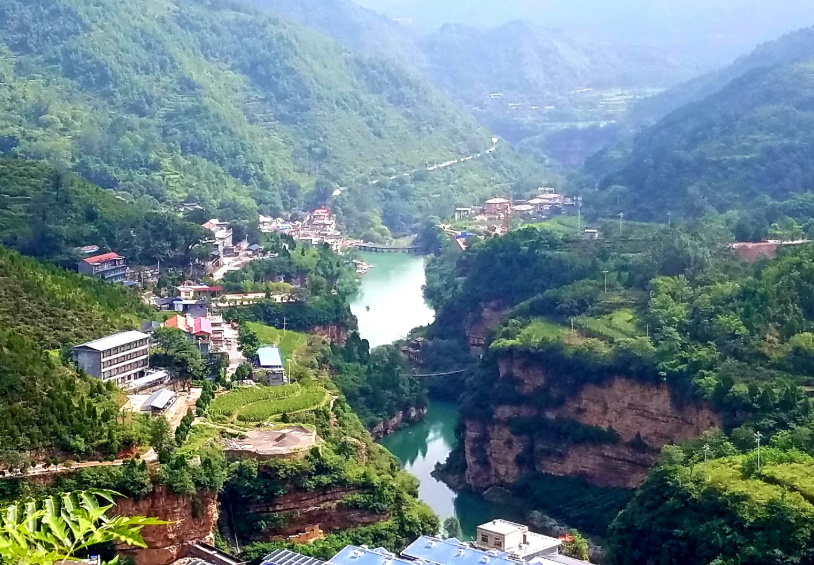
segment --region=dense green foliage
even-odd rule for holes
[[[326,361],[333,375],[333,381],[342,392],[360,419],[367,427],[371,427],[382,421],[394,417],[399,411],[425,407],[427,400],[422,384],[410,374],[407,367],[396,346],[383,346],[370,352],[368,341],[360,339],[358,333],[353,332],[344,346],[333,345]]]
[[[339,185],[352,188],[338,202],[344,216],[354,216],[361,226],[382,215],[385,202],[410,214],[410,223],[418,217],[413,203],[427,201],[438,187],[431,181],[392,200],[385,186],[369,185],[369,179],[412,170],[484,150],[490,145],[488,135],[419,78],[384,61],[350,52],[308,30],[264,16],[248,4],[196,0],[116,1],[62,0],[58,2],[3,0],[0,33],[0,73],[5,87],[0,102],[0,152],[28,158],[55,160],[101,187],[129,193],[134,197],[169,203],[199,201],[212,215],[232,219],[251,219],[257,212],[274,213],[322,203]],[[476,165],[479,192],[485,196],[501,164]],[[368,205],[357,211],[358,202]]]
[[[120,329],[140,325],[139,313],[147,316],[147,311],[140,303],[136,294],[118,285],[107,284],[25,258],[0,246],[0,324],[5,328],[10,329],[31,339],[42,349],[56,349],[64,345],[81,343]]]
[[[441,309],[428,334],[429,341],[462,333],[480,321],[483,306],[506,314],[501,324],[486,334],[486,354],[467,381],[461,408],[465,418],[489,422],[496,406],[535,407],[541,414],[555,410],[588,383],[600,384],[620,375],[646,383],[667,382],[676,405],[704,399],[722,416],[723,430],[685,447],[684,456],[669,452],[612,528],[612,563],[790,563],[810,560],[811,513],[805,488],[810,456],[793,450],[814,454],[812,403],[806,392],[814,373],[813,245],[785,247],[776,259],[748,266],[731,252],[726,228],[713,222],[685,227],[626,225],[622,237],[613,235],[613,225],[605,226],[603,241],[578,241],[531,228],[486,241],[457,256],[444,254],[430,264],[427,291]],[[515,487],[536,507],[600,536],[631,494],[563,483],[531,472]],[[517,466],[528,471],[542,452],[555,455],[577,443],[603,444],[620,442],[614,430],[590,427],[572,419],[542,417],[513,419],[508,423],[513,435],[532,439],[533,449],[518,454]],[[510,371],[499,378],[498,361],[506,354],[558,376],[525,395]],[[764,434],[764,468],[756,473],[755,431]],[[656,453],[639,435],[625,444],[636,451]],[[708,458],[726,457],[704,465],[703,443],[711,445]],[[460,472],[461,454],[452,457],[449,472]]]
[[[125,444],[138,442],[127,429],[117,421],[118,403],[115,392],[96,379],[81,377],[62,365],[28,338],[12,332],[0,332],[0,430],[0,451],[23,451],[47,448],[54,446],[79,455],[89,455],[95,452],[114,454]],[[0,459],[8,459],[3,454]]]
[[[808,156],[814,144],[811,134],[811,87],[814,82],[814,63],[805,60],[774,67],[757,69],[737,78],[721,90],[699,102],[679,109],[639,135],[632,144],[629,155],[623,155],[609,168],[613,170],[603,178],[595,205],[605,211],[624,212],[641,219],[666,222],[669,214],[695,219],[711,211],[761,209],[772,201],[782,202],[811,189],[814,175]]]
[[[682,448],[667,447],[661,462],[652,472],[628,507],[618,516],[611,529],[610,553],[612,561],[621,565],[683,563],[690,565],[724,564],[767,565],[810,562],[813,553],[814,510],[810,477],[813,462],[812,456],[788,446],[761,448],[759,469],[755,450],[740,454],[731,443],[707,436],[710,460],[706,462],[699,444]]]
[[[315,298],[335,292],[339,297],[346,298],[358,290],[359,278],[353,265],[347,257],[337,254],[327,245],[314,246],[286,236],[281,236],[268,242],[264,250],[273,257],[255,261],[240,270],[228,273],[224,279],[224,286],[227,291],[242,292],[265,292],[273,293],[279,288],[286,289],[300,298]]]
[[[94,244],[102,250],[113,250],[125,256],[131,264],[154,264],[159,260],[166,266],[187,266],[191,260],[208,257],[210,247],[201,243],[208,234],[201,226],[185,221],[175,214],[159,211],[153,200],[142,198],[134,201],[88,183],[71,174],[35,161],[5,158],[0,160],[0,242],[27,255],[44,258],[72,268],[81,258],[77,248]]]

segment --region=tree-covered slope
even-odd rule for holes
[[[146,315],[146,310],[140,303],[136,294],[119,285],[111,285],[24,257],[13,251],[0,247],[0,326],[7,330],[31,339],[38,349],[56,349],[63,345],[81,343],[121,329],[134,328],[140,325],[142,315]]]
[[[0,93],[0,151],[21,157],[60,160],[97,185],[169,202],[195,200],[226,217],[248,216],[259,210],[268,213],[299,206],[318,177],[344,185],[383,169],[409,170],[489,147],[488,136],[425,83],[388,63],[352,53],[309,30],[264,16],[240,2],[189,0],[139,0],[132,2],[76,0],[3,0],[0,4],[0,74],[4,87]]]
[[[365,8],[350,0],[301,0],[294,2],[287,0],[250,0],[260,9],[297,21],[330,37],[349,48],[361,53],[383,57],[411,66],[422,67],[423,57],[418,43],[419,37],[413,30],[371,10]]]
[[[95,186],[75,176],[38,161],[0,157],[0,243],[28,255],[46,259],[72,268],[81,256],[76,248],[94,244],[102,250],[115,250],[136,264],[153,264],[160,260],[165,265],[186,266],[193,257],[209,254],[209,246],[199,244],[207,238],[208,232],[199,225],[184,220],[177,213],[160,210],[152,199],[145,197],[134,199],[126,193],[118,193]]]
[[[633,115],[636,120],[644,122],[652,122],[685,105],[699,101],[723,89],[727,84],[751,71],[762,68],[766,68],[814,57],[814,27],[809,27],[785,35],[775,40],[762,44],[749,54],[740,57],[730,65],[672,88],[656,96],[642,100],[634,109]]]
[[[606,211],[624,211],[637,218],[667,221],[667,214],[695,217],[711,209],[722,211],[748,208],[767,199],[782,201],[809,190],[814,186],[814,170],[810,157],[813,147],[814,62],[808,60],[751,72],[733,81],[723,90],[701,101],[677,110],[638,136],[627,152],[621,152],[604,162],[598,159],[593,162],[594,168],[616,170],[603,178],[599,188],[604,190]]]

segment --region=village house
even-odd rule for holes
[[[288,380],[285,373],[282,355],[278,347],[272,346],[261,346],[257,351],[257,357],[255,363],[255,369],[254,373],[258,379],[265,377],[270,385],[279,385],[286,384]]]
[[[222,286],[211,286],[203,284],[198,284],[186,283],[177,287],[180,298],[184,300],[206,300],[219,297],[223,294],[224,290]]]
[[[220,221],[217,219],[212,219],[201,226],[212,232],[213,245],[220,258],[231,256],[234,254],[233,231],[229,223]]]
[[[111,252],[86,258],[78,263],[78,272],[85,275],[96,277],[106,282],[117,283],[125,283],[127,280],[127,267],[125,258],[117,253]]]
[[[501,197],[498,197],[485,201],[483,213],[489,217],[500,217],[508,211],[510,210],[511,204],[509,200]]]
[[[212,338],[212,326],[208,317],[193,317],[189,315],[176,315],[165,321],[165,327],[178,329],[188,335],[203,354],[209,354]]]

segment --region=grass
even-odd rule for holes
[[[220,396],[211,403],[207,411],[207,417],[216,422],[231,422],[260,423],[269,421],[285,413],[290,414],[313,410],[324,404],[329,397],[327,391],[319,385],[302,386],[297,384],[274,387],[248,387],[235,390]]]
[[[191,428],[189,435],[183,445],[178,449],[179,453],[187,455],[195,455],[202,449],[210,444],[219,442],[221,435],[221,431],[217,428],[208,424],[199,422]]]
[[[544,318],[535,318],[518,330],[517,330],[513,338],[505,334],[494,342],[492,347],[498,349],[516,347],[534,347],[543,343],[557,341],[564,337],[566,333],[571,333],[569,329],[564,326],[550,321]]]
[[[261,343],[265,344],[278,346],[285,360],[290,360],[294,363],[299,362],[306,353],[308,342],[308,335],[303,333],[295,332],[287,330],[285,331],[259,323],[253,322],[248,322],[248,327],[256,333]]]
[[[576,328],[589,337],[593,337],[612,342],[622,339],[629,339],[642,336],[642,332],[638,328],[637,318],[635,312],[631,309],[621,309],[600,317],[582,317],[574,319],[574,324]]]

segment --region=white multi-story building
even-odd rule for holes
[[[125,331],[86,343],[73,348],[73,359],[77,366],[89,375],[99,378],[106,382],[111,381],[124,388],[129,388],[131,383],[146,376],[149,368],[149,335],[135,331]]]

